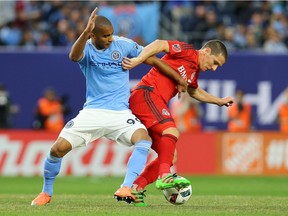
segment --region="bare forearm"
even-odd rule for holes
[[[210,94],[203,89],[199,87],[196,89],[188,88],[188,93],[189,91],[190,96],[201,102],[213,104],[220,105],[220,102],[221,98],[215,96]]]
[[[149,57],[161,52],[169,52],[169,48],[168,43],[166,40],[156,40],[154,41],[148,45],[144,47],[144,48],[140,54],[137,58],[138,58],[139,62],[143,62]]]
[[[125,57],[123,58],[122,65],[123,69],[128,70],[130,70],[140,64],[144,62],[151,65],[150,63],[146,62],[149,57],[153,56],[158,53],[163,52],[169,52],[169,46],[168,41],[164,40],[155,40],[150,44],[143,48],[143,49],[138,57],[130,58],[132,59]]]
[[[199,101],[212,104],[215,104],[219,106],[224,106],[229,107],[234,103],[234,99],[233,98],[229,96],[221,98],[215,96],[210,94],[201,88],[199,86],[197,89],[189,88],[188,87],[188,92],[190,96],[198,100]]]
[[[78,61],[83,57],[83,53],[85,46],[86,43],[89,37],[89,33],[85,31],[84,31],[74,43],[71,49],[69,56],[70,60],[74,61]]]
[[[161,73],[175,81],[177,82],[175,83],[180,83],[180,81],[182,78],[180,74],[178,73],[173,69],[164,61],[154,56],[153,56],[146,59],[145,63],[157,68],[160,73],[161,71]]]

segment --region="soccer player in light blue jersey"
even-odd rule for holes
[[[126,38],[113,35],[114,30],[112,24],[106,17],[96,15],[97,7],[91,14],[86,28],[73,45],[69,56],[72,61],[77,62],[86,79],[86,101],[82,109],[76,117],[68,122],[59,134],[59,136],[47,155],[44,164],[44,173],[43,171],[44,183],[42,191],[32,202],[31,205],[38,206],[43,206],[50,202],[53,194],[53,187],[55,179],[60,170],[62,158],[74,148],[87,145],[98,138],[105,137],[125,145],[130,146],[134,145],[134,149],[128,162],[126,174],[121,188],[114,194],[118,200],[127,199],[134,203],[139,194],[135,193],[131,190],[131,186],[146,164],[148,153],[152,143],[145,126],[134,116],[129,108],[128,100],[130,95],[129,76],[129,71],[122,68],[122,62],[127,57],[137,57],[144,48],[132,40]],[[187,87],[185,80],[180,77],[174,70],[161,60],[155,57],[151,57],[144,62],[158,68],[177,82],[179,92],[185,91]]]

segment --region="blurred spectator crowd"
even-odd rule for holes
[[[85,27],[90,14],[91,10],[95,8],[95,3],[90,2],[70,1],[13,1],[0,1],[0,12],[1,16],[0,25],[0,46],[19,46],[27,48],[32,48],[37,47],[44,48],[48,48],[52,46],[71,46],[73,43],[82,32]]]
[[[164,39],[176,39],[195,44],[195,48],[199,48],[204,41],[216,38],[224,41],[230,51],[237,50],[259,50],[261,51],[281,53],[287,52],[288,42],[288,1],[282,1],[188,1],[183,0],[181,1],[159,1],[161,17],[161,24],[159,30],[159,38]],[[41,48],[46,48],[58,46],[71,46],[72,44],[82,32],[85,26],[91,12],[96,6],[106,4],[127,4],[142,3],[146,1],[130,1],[124,2],[102,1],[61,1],[57,0],[49,1],[11,1],[0,1],[0,12],[1,16],[0,25],[0,46],[20,46],[27,49],[36,47]]]
[[[273,53],[282,53],[287,52],[288,42],[288,1],[187,1],[183,1],[170,1],[165,4],[163,8],[163,12],[168,17],[172,24],[170,29],[177,38],[196,45],[200,48],[203,41],[216,38],[222,40],[227,46],[230,51],[239,50],[258,50]]]

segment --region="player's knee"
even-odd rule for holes
[[[166,134],[170,134],[174,136],[178,139],[180,137],[180,133],[178,129],[174,127],[172,127],[165,129],[162,133],[162,135]]]
[[[152,142],[152,140],[147,131],[146,130],[141,128],[141,129],[136,130],[133,134],[131,140],[132,143],[134,144],[141,140],[145,140],[151,142]]]
[[[69,142],[62,138],[58,138],[57,140],[52,147],[50,151],[50,154],[55,157],[60,158],[64,157],[72,148],[71,144]]]

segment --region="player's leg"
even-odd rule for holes
[[[107,127],[107,133],[105,133],[105,137],[112,140],[115,140],[117,143],[129,146],[134,146],[133,151],[128,161],[127,167],[127,171],[123,182],[120,188],[114,193],[114,197],[118,200],[124,200],[127,202],[132,201],[136,198],[132,193],[131,187],[133,183],[136,178],[144,168],[147,161],[148,154],[152,143],[151,139],[145,127],[136,117],[129,109],[125,111],[114,112],[110,114],[114,116],[109,118],[111,122]]]
[[[35,206],[44,205],[49,203],[53,194],[53,188],[55,179],[59,172],[61,167],[62,158],[74,147],[82,146],[89,142],[88,138],[86,137],[88,133],[82,133],[86,131],[86,123],[90,124],[91,120],[91,113],[87,113],[87,111],[82,110],[74,119],[67,123],[65,127],[62,130],[58,138],[54,144],[51,148],[45,159],[44,164],[43,176],[44,180],[43,188],[41,193],[32,201],[31,205],[37,205]],[[79,128],[81,128],[81,132],[78,131]],[[92,123],[93,126],[96,125]]]
[[[175,163],[176,149],[176,144],[178,140],[178,138],[180,134],[176,127],[170,127],[168,128],[163,130],[162,136],[160,141],[158,144],[159,169],[159,178],[156,182],[156,188],[162,190],[168,188],[174,187],[183,188],[189,185],[190,181],[186,179],[178,178],[177,178],[176,174],[172,174],[170,168],[173,164],[173,160]]]
[[[114,193],[114,197],[118,200],[124,200],[129,203],[130,202],[134,202],[140,203],[140,198],[141,199],[143,200],[143,198],[144,194],[134,191],[134,194],[131,188],[133,183],[145,166],[150,148],[152,143],[151,139],[146,130],[146,129],[142,128],[138,129],[132,134],[131,141],[134,145],[134,149],[128,161],[127,167],[127,171],[123,182],[120,188]]]
[[[134,181],[143,169],[144,168],[147,161],[149,150],[152,144],[152,141],[148,133],[145,129],[137,129],[132,136],[131,141],[134,145],[134,149],[129,159],[127,166],[128,169],[124,181],[122,185],[125,186],[132,187],[132,185]]]
[[[180,135],[180,134],[176,127],[173,127],[175,122],[171,123],[172,124],[167,125],[170,127],[166,128],[162,126],[164,125],[159,124],[155,125],[150,129],[153,130],[157,131],[158,130],[163,131],[162,134],[160,141],[158,143],[158,148],[157,153],[158,151],[159,165],[159,178],[161,178],[171,173],[170,168],[172,165],[174,154],[176,148],[176,144]],[[173,125],[172,128],[168,125]]]
[[[55,179],[59,172],[61,167],[62,158],[72,149],[71,145],[68,141],[63,138],[59,137],[56,141],[47,155],[44,162],[44,169],[43,174],[44,182],[42,192],[32,201],[31,205],[42,206],[40,205],[45,205],[50,202],[51,198],[53,194],[53,187]]]
[[[134,182],[133,187],[133,191],[136,197],[137,192],[139,195],[139,199],[135,198],[136,202],[134,202],[134,205],[139,206],[144,206],[144,197],[142,193],[147,185],[156,181],[159,175],[159,168],[160,162],[159,164],[159,159],[157,156],[157,158],[148,164],[143,171],[137,178]],[[154,131],[149,129],[149,133],[153,141],[152,148],[157,154],[159,150],[159,142],[161,142],[162,138],[162,134],[160,134]],[[172,158],[173,163],[175,162],[175,157]],[[175,156],[176,155],[176,151],[174,155]],[[169,171],[168,175],[171,172]]]
[[[160,139],[157,143],[157,150],[159,162],[159,178],[156,182],[156,188],[160,189],[164,189],[174,187],[181,187],[179,188],[185,187],[191,183],[188,180],[179,178],[175,175],[171,174],[170,168],[173,164],[174,157],[176,150],[176,144],[180,135],[180,134],[175,125],[174,121],[165,121],[157,124],[150,128],[149,127],[149,131],[153,131],[153,133],[163,134]]]
[[[132,189],[132,193],[135,197],[134,203],[132,203],[136,206],[146,206],[144,199],[146,190],[144,190],[147,185],[157,180],[159,168],[158,158],[157,158],[151,162],[147,165],[146,166],[142,173],[137,177],[133,184]]]
[[[139,191],[143,191],[146,187],[148,185],[154,182],[158,179],[159,173],[159,158],[157,157],[147,165],[146,166],[142,173],[138,176],[136,180],[135,180],[132,188],[135,190]],[[174,165],[176,163],[177,159],[177,152],[175,151],[173,160],[172,164]],[[154,138],[153,140],[153,145],[154,143]]]
[[[148,185],[156,181],[158,177],[159,173],[159,160],[157,156],[155,159],[145,166],[144,170],[141,173],[136,179],[133,184],[133,189],[137,190],[138,191],[143,191],[147,185]],[[155,133],[152,131],[148,129],[149,134],[152,139],[152,144],[151,148],[157,153],[158,156],[158,142],[159,142],[161,138],[161,134]]]
[[[134,182],[132,188],[138,191],[141,191],[145,189],[147,185],[148,185],[156,181],[158,177],[159,169],[159,158],[156,158],[147,165],[146,166],[142,173],[140,174]]]

